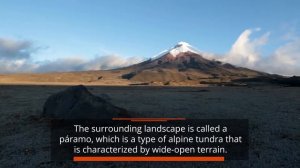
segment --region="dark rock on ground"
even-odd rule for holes
[[[108,94],[102,93],[103,94],[99,94],[95,95],[107,101],[110,101],[111,99],[111,98]]]
[[[107,119],[115,117],[129,117],[129,116],[126,110],[119,107],[113,105],[106,100],[100,97],[98,97],[90,93],[86,87],[80,85],[78,86],[74,86],[70,87],[65,90],[55,94],[49,97],[44,105],[43,112],[43,116],[46,117],[60,119]]]

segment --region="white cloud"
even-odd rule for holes
[[[108,55],[106,56],[97,57],[89,61],[84,65],[84,69],[87,70],[97,70],[99,69],[104,70],[116,68],[123,67],[138,63],[144,60],[140,57],[133,57],[125,58],[120,56],[114,55]]]
[[[0,38],[0,59],[12,60],[19,59],[25,59],[30,58],[31,54],[35,52],[38,48],[33,47],[32,42],[24,40],[17,40],[6,38]]]
[[[92,59],[83,59],[79,57],[70,57],[59,59],[52,61],[34,62],[31,58],[32,54],[38,51],[41,47],[35,47],[31,41],[10,39],[6,38],[0,38],[0,73],[12,73],[35,72],[50,72],[57,71],[55,72],[64,71],[71,71],[94,70],[103,70],[116,68],[126,66],[140,62],[143,59],[139,57],[134,57],[126,58],[116,55],[112,55],[98,56]]]
[[[30,72],[34,70],[37,66],[37,65],[31,63],[26,59],[20,59],[10,60],[0,59],[0,73],[15,73],[26,72]]]
[[[75,71],[96,70],[104,70],[117,68],[126,66],[134,64],[142,61],[143,60],[139,57],[135,57],[125,58],[120,56],[114,55],[108,55],[104,56],[98,56],[93,59],[87,60],[82,59],[78,57],[71,57],[48,62],[40,63],[36,69],[33,70],[36,72],[44,72],[63,71]]]
[[[30,60],[31,55],[36,52],[39,48],[33,46],[32,42],[24,40],[17,40],[6,38],[0,38],[0,72],[3,73],[13,73],[17,72],[30,71],[34,69],[35,65],[31,64],[29,60]]]
[[[268,37],[270,33],[266,33],[260,37],[255,39],[250,39],[250,35],[255,31],[259,31],[260,29],[258,28],[254,30],[248,29],[246,30],[241,34],[233,45],[231,49],[228,54],[224,55],[226,56],[220,59],[222,61],[231,63],[237,65],[241,65],[249,67],[254,67],[257,62],[260,61],[261,57],[260,52],[259,53],[260,47],[261,47],[267,43],[268,39]]]
[[[294,38],[284,45],[278,48],[270,57],[265,59],[264,62],[260,62],[257,67],[267,72],[285,75],[300,75],[300,38],[298,37],[299,38]]]
[[[285,44],[276,49],[272,54],[267,56],[263,56],[260,50],[263,46],[267,44],[270,33],[268,32],[259,37],[255,38],[251,38],[252,34],[261,30],[258,28],[256,29],[246,29],[237,39],[233,45],[228,53],[222,56],[218,56],[213,54],[209,54],[205,53],[204,56],[207,55],[212,58],[239,66],[253,69],[270,73],[285,75],[291,76],[292,75],[300,75],[300,37],[294,35],[294,36],[284,39],[288,40]]]

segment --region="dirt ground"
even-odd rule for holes
[[[142,86],[120,87],[98,86],[88,86],[89,90],[95,95],[106,94],[110,97],[110,101],[115,105],[125,108],[137,116],[150,117],[180,117],[204,119],[249,119],[249,127],[250,143],[249,160],[245,161],[226,161],[223,163],[198,163],[200,162],[182,163],[161,162],[153,163],[131,163],[127,162],[113,163],[109,162],[105,163],[83,163],[63,162],[52,162],[50,159],[50,129],[48,123],[40,118],[42,111],[43,104],[50,95],[63,89],[68,86],[14,86],[0,85],[0,167],[85,167],[195,167],[286,167],[300,167],[300,87],[261,86],[257,87],[150,87]]]

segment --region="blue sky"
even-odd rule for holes
[[[203,51],[221,54],[228,52],[241,33],[247,29],[261,28],[261,31],[252,34],[253,38],[260,36],[270,31],[269,39],[262,52],[268,55],[285,42],[283,37],[290,33],[296,35],[300,34],[300,0],[190,0],[76,0],[52,0],[48,1],[34,0],[2,0],[0,7],[0,37],[21,40],[30,40],[34,45],[43,48],[32,54],[32,59],[36,61],[51,60],[74,56],[88,58],[110,54],[115,54],[127,57],[137,56],[146,58],[150,57],[180,41],[186,41]]]

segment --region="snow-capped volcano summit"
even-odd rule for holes
[[[175,47],[186,46],[192,46],[188,43],[183,41],[180,42],[179,41]]]
[[[192,47],[189,43],[185,42],[180,42],[176,44],[173,48],[169,50],[169,52],[172,56],[176,57],[178,54],[186,52],[191,52],[196,54],[200,54],[199,52]]]
[[[182,53],[192,53],[196,54],[201,55],[201,53],[193,47],[193,46],[186,42],[180,41],[182,42],[179,42],[173,47],[169,49],[163,51],[151,58],[153,60],[161,57],[166,55],[170,55],[174,57],[175,58],[180,55],[182,55]]]

